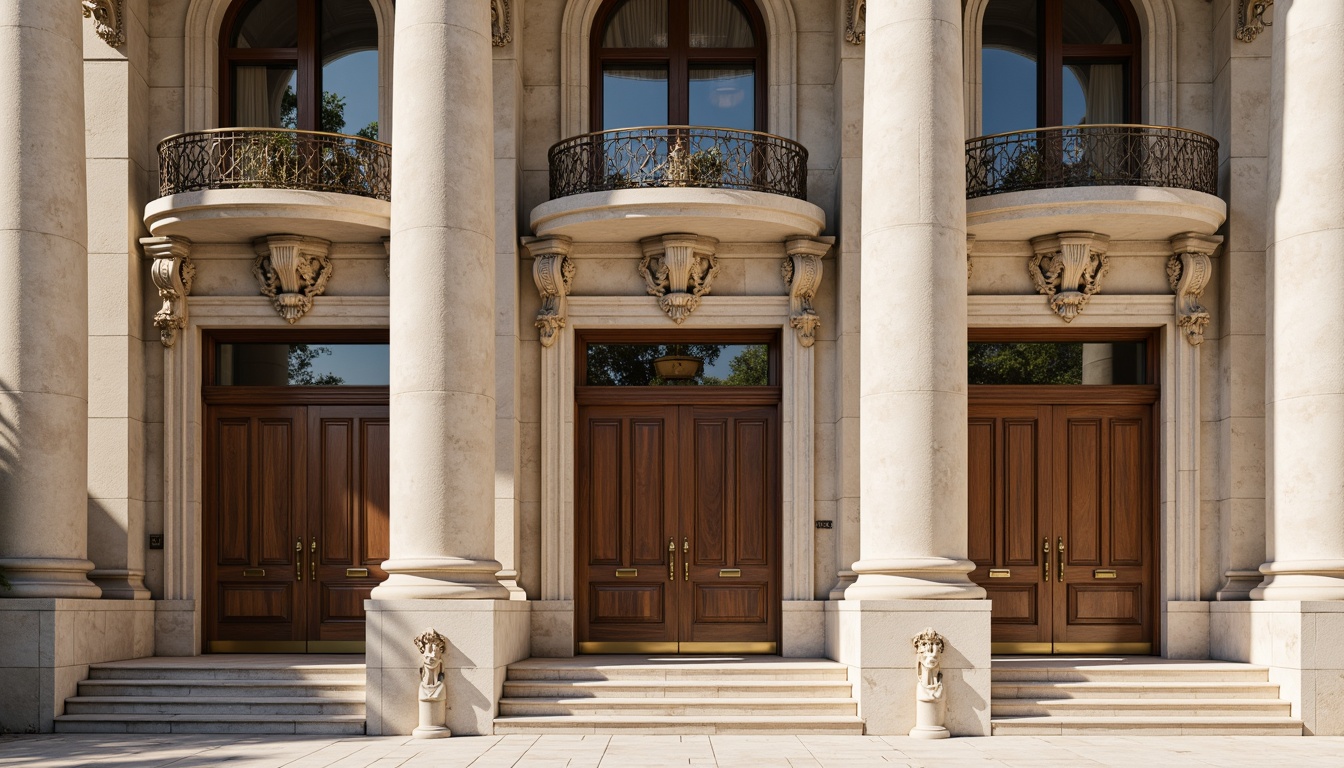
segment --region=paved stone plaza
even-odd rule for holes
[[[416,766],[451,768],[670,768],[674,766],[716,766],[720,768],[856,768],[863,766],[936,766],[940,768],[1075,768],[1108,766],[1258,768],[1265,766],[1344,766],[1344,738],[1218,737],[1003,737],[921,741],[903,737],[849,736],[520,736],[468,737],[429,741],[398,737],[331,738],[313,737],[198,735],[162,736],[57,735],[0,737],[0,766],[153,768],[201,768],[224,765],[233,768],[409,768]]]

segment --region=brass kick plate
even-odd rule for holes
[[[369,576],[369,570],[366,568],[346,568],[345,573],[346,577],[353,578],[361,578]]]
[[[1010,569],[1004,568],[991,568],[989,571],[989,578],[1008,578],[1012,575]]]
[[[773,642],[696,642],[654,641],[650,642],[628,641],[590,641],[578,643],[578,654],[707,654],[711,653],[754,654],[777,654],[777,644]]]
[[[261,568],[247,568],[243,570],[243,577],[265,577],[265,570]]]
[[[719,574],[719,578],[737,578],[741,577],[741,570],[734,568],[732,569],[720,569]]]
[[[1095,569],[1093,572],[1094,579],[1113,579],[1117,578],[1117,571],[1113,569]]]
[[[365,653],[366,645],[364,641],[212,641],[208,643],[207,651],[211,653],[360,653]]]
[[[617,568],[615,572],[616,578],[635,578],[638,574],[638,570],[635,568]]]
[[[1107,654],[1126,655],[1150,655],[1152,651],[1152,643],[1100,642],[991,642],[991,653],[995,655]]]

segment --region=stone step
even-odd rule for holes
[[[1302,721],[1288,717],[1262,717],[1234,716],[1197,718],[1129,716],[1120,717],[1042,716],[1043,717],[991,718],[992,735],[1093,735],[1104,734],[1133,736],[1218,735],[1302,736]]]
[[[328,664],[273,666],[233,666],[212,663],[213,657],[199,657],[208,661],[196,663],[179,662],[164,666],[134,665],[123,663],[90,665],[89,679],[100,680],[255,680],[279,681],[284,680],[332,681],[364,680],[365,668],[363,664]]]
[[[1172,698],[1195,699],[1213,698],[1278,699],[1280,687],[1270,682],[1234,682],[1189,680],[1181,682],[1154,681],[1136,682],[1131,681],[1099,682],[992,682],[992,698],[997,699],[1105,698],[1109,699],[1132,698]]]
[[[858,716],[804,716],[792,715],[749,716],[743,715],[725,716],[687,715],[683,716],[604,716],[574,717],[560,716],[502,717],[494,719],[495,735],[560,733],[567,734],[722,734],[859,735],[863,734],[863,722]]]
[[[1069,699],[1050,698],[1037,700],[1025,699],[996,699],[991,699],[991,710],[995,718],[1006,717],[1072,716],[1085,717],[1125,717],[1131,715],[1147,717],[1169,717],[1181,719],[1232,716],[1287,717],[1291,714],[1290,702],[1274,699],[1149,699],[1133,698],[1113,699],[1091,698]]]
[[[846,699],[852,697],[852,685],[846,681],[816,680],[769,680],[736,679],[729,681],[670,680],[644,681],[575,680],[571,681],[505,681],[503,695],[507,698],[668,698],[752,698],[785,697],[792,699],[837,698]]]
[[[353,678],[346,680],[272,680],[268,679],[250,680],[152,679],[143,680],[109,679],[86,680],[79,683],[79,696],[159,696],[182,697],[300,696],[314,698],[338,698],[354,694],[362,695],[365,687],[363,678]]]
[[[360,735],[365,733],[365,718],[362,713],[357,715],[326,715],[271,717],[264,715],[201,714],[197,715],[127,714],[106,714],[60,715],[55,718],[54,729],[56,733],[179,733],[195,734],[218,733]]]
[[[360,695],[339,698],[286,696],[262,697],[219,697],[117,696],[78,696],[66,699],[65,712],[72,715],[93,714],[202,715],[251,715],[256,717],[271,716],[283,718],[296,715],[365,715],[365,700],[361,691]]]
[[[828,660],[782,659],[778,657],[762,657],[761,661],[713,660],[694,660],[683,657],[669,657],[665,663],[639,657],[627,658],[615,656],[586,656],[573,659],[530,659],[508,666],[508,681],[583,680],[638,681],[659,680],[692,680],[722,682],[726,679],[785,680],[817,680],[848,681],[848,666]]]
[[[848,698],[826,699],[810,699],[803,702],[787,699],[660,698],[639,697],[635,698],[545,698],[501,699],[500,716],[571,716],[580,717],[597,716],[722,716],[737,715],[750,716],[795,715],[820,717],[827,716],[853,716],[857,714],[857,702]]]
[[[1260,666],[1228,662],[1149,663],[1136,662],[1109,664],[1034,664],[1005,661],[995,659],[991,672],[991,682],[1141,682],[1149,680],[1158,680],[1170,682],[1193,681],[1250,682],[1267,682],[1269,669]]]

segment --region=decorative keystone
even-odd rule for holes
[[[1211,275],[1211,257],[1223,240],[1222,236],[1209,236],[1186,232],[1171,239],[1173,253],[1167,262],[1167,273],[1170,287],[1175,295],[1175,311],[1178,325],[1184,332],[1189,343],[1196,346],[1204,340],[1204,331],[1210,320],[1210,313],[1199,301]]]
[[[800,344],[804,347],[810,347],[814,345],[816,329],[821,325],[820,317],[813,307],[813,301],[822,279],[822,260],[833,244],[833,238],[817,239],[800,237],[786,240],[786,255],[782,262],[781,272],[790,297],[790,324],[796,331]]]
[[[188,321],[187,297],[190,293],[196,270],[190,257],[191,241],[181,237],[168,236],[142,238],[140,242],[147,257],[153,259],[151,267],[151,278],[163,303],[154,316],[153,323],[160,330],[161,342],[165,348],[171,348],[175,343],[177,331],[186,328]]]
[[[541,307],[536,316],[535,325],[539,330],[539,336],[542,346],[548,348],[554,345],[560,330],[565,326],[567,317],[567,299],[576,270],[576,264],[570,257],[571,239],[562,235],[542,238],[530,238],[524,241],[524,245],[533,258],[533,275],[541,300]]]
[[[1059,234],[1035,238],[1031,241],[1034,252],[1028,263],[1028,272],[1038,293],[1047,296],[1050,308],[1066,322],[1072,322],[1092,295],[1100,291],[1103,279],[1109,267],[1106,251],[1109,241],[1108,236],[1089,232],[1065,232]]]
[[[316,297],[322,295],[334,267],[329,257],[330,241],[293,235],[273,235],[254,240],[254,250],[258,255],[252,268],[259,283],[261,294],[271,298],[277,312],[288,322],[293,324],[310,310]]]
[[[718,242],[715,238],[697,236],[692,234],[669,234],[663,236],[647,238],[641,241],[643,256],[637,268],[638,274],[645,279],[648,294],[658,298],[660,308],[677,324],[682,323],[698,306],[702,296],[709,294],[719,266],[714,250]]]

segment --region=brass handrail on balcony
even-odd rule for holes
[[[652,126],[596,132],[565,139],[549,149],[550,199],[590,192],[637,188],[689,187],[761,191],[806,200],[807,150],[797,142],[761,132],[704,127],[676,126]]]
[[[1139,125],[1101,124],[1045,128],[979,137],[966,141],[967,198],[1017,191],[1088,186],[1136,186],[1178,188],[1216,195],[1218,142],[1206,134],[1179,128]]]
[[[330,133],[269,128],[225,128],[180,134],[166,138],[159,144],[160,194],[166,196],[190,191],[256,188],[335,192],[390,201],[391,147],[385,143],[360,137]]]

